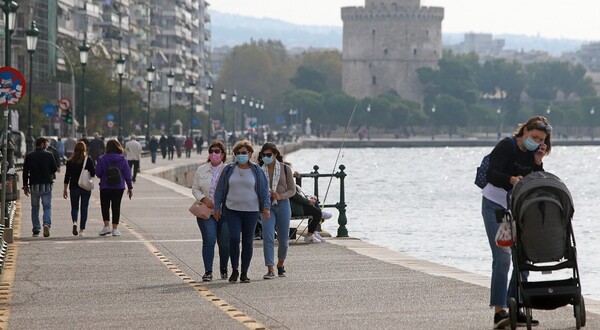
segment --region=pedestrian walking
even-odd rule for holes
[[[25,196],[31,196],[32,227],[33,237],[38,237],[41,229],[39,216],[40,200],[43,207],[43,237],[50,237],[51,219],[51,212],[52,190],[54,176],[57,171],[56,161],[53,155],[45,149],[49,142],[49,140],[43,137],[39,137],[35,143],[35,150],[26,155],[23,167],[23,189]]]
[[[154,165],[156,163],[157,153],[159,147],[159,143],[155,136],[152,136],[149,141],[148,146],[151,156],[151,161]]]
[[[89,202],[92,192],[82,188],[78,184],[81,173],[84,169],[88,170],[91,176],[95,177],[95,168],[92,159],[87,156],[86,144],[80,141],[75,146],[73,155],[67,160],[64,181],[63,199],[67,199],[70,194],[71,213],[71,217],[73,224],[72,234],[83,237],[87,222]],[[79,212],[81,213],[80,220],[80,226],[78,231],[77,221]]]
[[[142,149],[141,142],[137,141],[136,136],[132,134],[129,141],[125,144],[126,156],[127,161],[131,170],[132,176],[132,182],[135,183],[136,181],[137,174],[140,170],[140,164]]]

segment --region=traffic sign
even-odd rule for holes
[[[107,121],[113,121],[115,120],[115,116],[111,113],[109,113],[106,118]]]
[[[71,108],[71,102],[68,98],[64,97],[59,100],[58,105],[61,110],[66,110]]]
[[[56,106],[53,104],[47,103],[49,104],[45,104],[42,109],[46,117],[51,117],[55,115],[57,111]]]
[[[25,94],[26,90],[26,82],[24,77],[21,72],[11,67],[0,67],[0,106],[7,106],[16,104]]]
[[[114,126],[114,122],[112,121],[108,121],[107,123],[107,127],[109,128],[113,128]]]

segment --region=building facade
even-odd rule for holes
[[[345,93],[357,98],[374,97],[392,91],[406,99],[422,102],[423,97],[422,88],[415,70],[421,67],[435,68],[442,55],[442,34],[441,23],[444,17],[444,9],[439,7],[422,7],[419,0],[366,0],[365,7],[344,7],[341,12],[343,23],[343,53],[342,88]]]

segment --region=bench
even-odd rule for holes
[[[312,216],[292,216],[290,220],[290,224],[289,235],[290,240],[295,239],[296,243],[305,232],[308,226],[308,223],[312,220]],[[305,221],[306,221],[306,225],[302,228],[299,227],[301,227],[304,222]],[[301,228],[301,232],[299,234],[298,231]]]

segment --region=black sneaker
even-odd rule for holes
[[[503,311],[494,314],[494,329],[503,329],[507,326],[508,326],[510,322],[510,318],[508,313],[504,310],[501,310]]]
[[[525,320],[527,319],[525,313],[521,312],[519,312],[519,313],[517,316],[517,326],[526,326],[527,321]],[[532,326],[537,326],[539,325],[539,321],[532,318],[531,323]]]
[[[268,271],[263,277],[263,279],[271,279],[275,278],[275,276],[273,272],[272,271]]]
[[[211,282],[213,278],[212,271],[207,271],[202,277],[203,282]]]
[[[32,237],[39,237],[40,232],[38,231],[35,232],[34,231]]]
[[[232,272],[231,276],[229,278],[229,282],[233,283],[237,282],[239,274],[238,270],[236,269],[235,268]]]
[[[75,237],[76,236],[78,235],[78,231],[77,224],[75,223],[73,223],[72,233]]]
[[[221,279],[224,280],[228,279],[228,274],[227,269],[221,269],[220,273],[221,275]]]
[[[48,225],[44,225],[43,228],[43,236],[45,237],[49,237],[50,235],[50,227]]]
[[[286,277],[286,272],[283,266],[281,267],[277,267],[278,275],[280,277]]]
[[[243,283],[250,283],[250,279],[247,277],[247,273],[246,272],[242,272],[240,278],[240,282]]]

